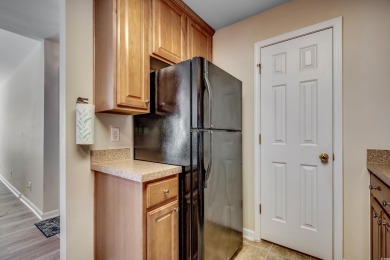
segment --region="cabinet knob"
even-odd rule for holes
[[[178,207],[174,209],[175,212],[179,212],[180,208],[179,210],[179,207]]]
[[[164,188],[163,193],[167,195],[169,193],[169,189],[165,189]]]
[[[373,218],[377,218],[378,216],[378,215],[375,211],[373,214]]]
[[[389,203],[384,200],[382,203],[383,206],[386,207],[384,206],[389,206],[390,204],[390,203]]]
[[[376,190],[380,191],[381,189],[381,187],[379,186],[375,186],[369,185],[369,189],[372,190]]]
[[[145,103],[148,104],[150,103],[150,100],[145,100]]]
[[[379,225],[383,224],[381,222],[381,218],[379,217],[377,221],[377,224]]]

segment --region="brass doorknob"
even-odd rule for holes
[[[319,156],[320,159],[322,163],[328,163],[328,161],[329,157],[327,153],[321,153]]]

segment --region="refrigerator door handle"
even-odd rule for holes
[[[209,112],[208,110],[209,122],[209,128],[213,130],[212,115],[212,91],[210,83],[208,77],[208,61],[205,59],[203,60],[204,64],[204,79],[207,91],[208,91],[208,104]],[[209,163],[205,174],[205,178],[204,187],[207,188],[207,182],[209,178],[211,173],[212,163],[212,155],[213,141],[212,143],[213,135],[213,131],[209,131],[210,135],[209,142],[210,140],[209,149]]]
[[[211,173],[212,164],[212,160],[213,156],[212,157],[213,144],[212,139],[213,141],[213,131],[209,131],[210,136],[209,141],[209,163],[205,174],[204,187],[205,188],[207,188],[207,183]]]
[[[212,91],[210,83],[208,77],[208,62],[205,58],[204,61],[204,79],[206,87],[208,94],[208,104],[209,112],[208,110],[209,122],[209,128],[211,129],[213,128],[212,117]]]

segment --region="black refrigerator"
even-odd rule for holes
[[[182,172],[179,177],[179,259],[231,259],[240,249],[242,245],[243,218],[242,199],[242,82],[203,58],[198,57],[151,73],[150,114],[134,116],[134,159],[182,166]]]

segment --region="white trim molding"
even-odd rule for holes
[[[40,209],[17,189],[1,175],[0,176],[0,181],[17,197],[18,197],[22,194],[20,201],[26,205],[40,220],[43,220],[54,217],[59,216],[59,209],[47,212],[42,212],[42,210]]]
[[[42,215],[42,220],[45,220],[51,218],[56,217],[60,215],[59,212],[59,211],[57,208],[56,210],[48,211],[49,212],[44,212]]]
[[[243,236],[246,240],[247,239],[251,241],[252,241],[256,240],[254,238],[254,234],[255,234],[254,230],[249,229],[245,228],[243,228]]]
[[[42,219],[43,212],[33,203],[18,190],[9,182],[1,175],[0,176],[0,181],[17,197],[18,197],[22,194],[20,201],[24,203],[41,221]]]
[[[59,16],[60,30],[60,55],[59,78],[59,148],[59,174],[60,214],[61,218],[60,225],[60,260],[67,260],[67,237],[66,194],[66,131],[66,117],[67,113],[66,108],[66,96],[67,98],[66,85],[66,48],[69,48],[66,42],[67,19],[66,10],[67,0],[60,0]]]
[[[333,259],[339,260],[343,260],[343,142],[342,137],[343,131],[342,124],[343,120],[342,115],[342,17],[338,17],[324,22],[307,27],[255,43],[254,48],[255,57],[254,72],[255,79],[254,92],[254,164],[255,199],[255,221],[254,240],[261,240],[261,217],[258,211],[259,205],[261,202],[260,184],[261,180],[260,175],[261,163],[259,159],[261,154],[261,145],[257,142],[260,132],[260,77],[257,66],[261,62],[260,52],[261,48],[289,40],[329,28],[333,28],[333,147],[335,159],[333,166]]]

